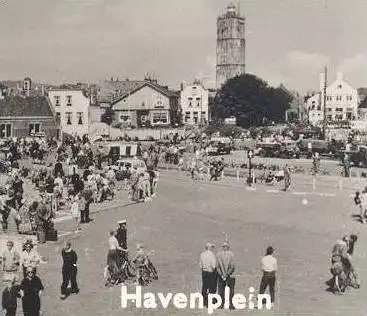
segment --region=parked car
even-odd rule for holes
[[[343,153],[340,158],[342,163],[344,159],[344,154],[347,153],[350,155],[350,161],[354,166],[361,167],[367,167],[367,146],[362,145],[358,145],[350,150],[351,151],[343,151]]]
[[[208,156],[209,155],[215,155],[230,154],[230,153],[233,148],[231,140],[228,138],[223,138],[213,138],[209,141],[209,145],[207,149]]]
[[[279,157],[281,149],[281,145],[279,143],[275,142],[261,142],[256,145],[256,149],[254,153],[255,155],[259,155],[261,157]]]

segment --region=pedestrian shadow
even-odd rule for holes
[[[351,217],[354,221],[358,222],[363,223],[361,216],[358,214],[352,214]]]
[[[325,290],[325,291],[330,293],[334,293],[333,286],[334,285],[333,282],[333,278],[331,278],[325,282],[325,284],[327,287]]]

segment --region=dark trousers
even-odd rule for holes
[[[264,294],[267,287],[269,286],[269,290],[271,298],[271,302],[274,303],[275,295],[275,280],[276,282],[275,272],[265,272],[264,270],[260,285],[259,294]]]
[[[214,272],[210,272],[202,271],[202,295],[204,299],[204,306],[207,306],[208,302],[208,294],[214,294],[216,293],[217,283],[217,274],[214,270]]]
[[[16,316],[16,308],[9,308],[6,310],[6,314],[4,315],[9,316]]]
[[[77,272],[77,268],[75,267],[64,267],[62,270],[62,277],[63,279],[61,287],[61,294],[68,294],[67,291],[69,283],[70,281],[71,283],[71,292],[75,292],[78,291],[78,287],[76,279]]]
[[[32,310],[28,309],[30,310],[26,309],[25,311],[23,308],[23,315],[26,316],[40,316],[40,311],[36,309]]]
[[[232,303],[232,299],[234,295],[235,279],[235,278],[230,277],[225,280],[223,280],[219,275],[218,280],[218,293],[220,296],[222,300],[222,303],[221,308],[225,307],[224,306],[225,294],[225,287],[228,286],[230,291],[229,300],[230,298],[230,309],[234,309],[234,307]]]
[[[90,222],[90,216],[89,218],[90,210],[90,202],[86,202],[85,207],[85,209],[83,210],[81,210],[81,221],[82,223],[89,222]]]

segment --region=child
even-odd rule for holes
[[[362,223],[365,223],[365,219],[364,210],[362,203],[360,192],[357,191],[355,194],[354,201],[356,205],[360,210],[360,218]]]
[[[138,243],[137,248],[136,255],[132,261],[135,266],[136,270],[136,285],[142,285],[142,276],[143,270],[147,264],[147,257],[145,253],[143,245],[139,244]]]
[[[14,316],[16,315],[17,303],[17,298],[20,297],[19,292],[19,287],[15,285],[15,276],[9,276],[3,280],[6,285],[6,287],[4,290],[2,294],[2,308],[4,312],[4,315],[9,316]]]

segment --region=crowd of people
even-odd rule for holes
[[[158,164],[161,160],[178,165],[179,170],[184,169],[184,165],[188,166],[192,179],[203,179],[208,169],[211,181],[221,180],[225,165],[224,158],[210,158],[204,146],[197,145],[192,148],[192,153],[186,161],[177,145],[163,146],[151,146],[139,153],[146,168],[140,168],[136,158],[120,166],[105,156],[100,148],[95,148],[86,137],[71,140],[67,139],[60,143],[52,139],[39,141],[15,140],[7,142],[4,166],[4,171],[7,177],[4,189],[0,191],[0,219],[3,231],[8,232],[13,224],[19,234],[35,234],[39,243],[58,239],[53,221],[59,212],[69,212],[73,219],[75,233],[80,233],[82,225],[92,221],[90,210],[92,205],[114,199],[120,190],[126,190],[128,199],[134,202],[148,202],[157,195],[159,177]],[[40,311],[40,296],[43,290],[42,282],[38,274],[38,268],[43,260],[35,249],[32,241],[28,240],[24,245],[21,253],[16,252],[13,241],[9,240],[1,259],[6,285],[2,298],[3,308],[9,316],[16,314],[18,297],[22,299],[23,313],[27,316],[38,316]],[[137,285],[145,286],[158,279],[158,273],[150,258],[154,251],[146,251],[144,245],[138,244],[134,256],[129,253],[127,242],[127,220],[118,221],[118,227],[109,232],[107,257],[105,269],[106,286],[111,286],[130,281]],[[200,257],[200,266],[202,273],[202,293],[206,306],[208,294],[218,293],[224,299],[224,289],[229,286],[231,299],[235,285],[235,261],[229,243],[225,242],[219,252],[215,256],[213,243],[208,243]],[[356,235],[351,235],[333,248],[332,272],[335,277],[334,284],[340,290],[339,280],[350,277],[357,284],[357,278],[351,261]],[[79,290],[77,279],[77,253],[68,240],[61,253],[63,262],[62,271],[61,298],[65,299],[71,294],[77,294]],[[259,288],[260,295],[269,287],[271,301],[274,305],[277,261],[273,255],[274,249],[269,245],[261,262],[263,274]],[[284,190],[288,189],[291,183],[291,172],[286,164],[282,171],[282,176],[269,174],[265,183],[271,184],[284,179]],[[361,208],[361,219],[365,222],[367,211],[367,187],[362,193],[356,192],[355,203]],[[319,168],[319,157],[314,156],[313,161],[316,173]],[[33,166],[28,168],[26,162],[32,160]],[[26,191],[32,189],[33,195]],[[52,161],[46,162],[50,156]]]

